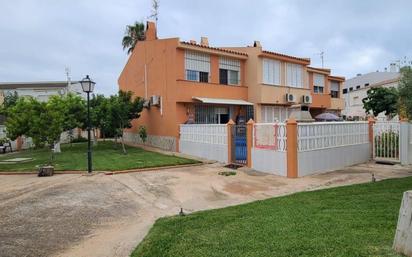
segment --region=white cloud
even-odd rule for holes
[[[260,40],[266,49],[312,58],[312,65],[320,66],[319,51],[325,51],[325,66],[331,68],[334,74],[350,77],[356,74],[382,69],[394,60],[405,56],[412,57],[410,25],[412,21],[409,11],[412,7],[412,1],[404,0],[391,1],[349,0],[324,1],[320,0],[264,0],[260,1],[238,0],[213,0],[205,1],[160,0],[159,37],[179,37],[185,40],[194,39],[200,40],[200,36],[208,36],[212,45],[223,46],[252,44],[254,40]],[[71,66],[73,79],[81,79],[85,74],[89,74],[96,80],[98,92],[109,94],[117,91],[117,79],[127,59],[127,54],[122,50],[121,41],[126,25],[136,21],[145,20],[150,13],[151,0],[112,0],[108,1],[88,0],[16,0],[2,2],[0,13],[0,80],[6,81],[64,80],[64,66]]]

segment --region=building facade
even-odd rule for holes
[[[18,96],[25,97],[29,96],[35,98],[40,101],[47,101],[51,95],[64,95],[68,93],[72,93],[80,96],[85,97],[85,94],[82,90],[80,83],[76,81],[75,82],[59,81],[46,81],[44,82],[0,82],[0,99],[1,103],[3,98],[9,94],[17,93]]]
[[[342,113],[346,119],[351,120],[366,120],[367,116],[366,112],[363,108],[363,104],[362,100],[367,97],[367,92],[370,88],[377,87],[385,87],[389,88],[392,87],[397,88],[399,84],[400,76],[400,72],[372,72],[363,75],[359,73],[356,77],[346,80],[342,91],[345,101],[345,107]],[[380,114],[379,116],[380,120],[385,118],[385,114]]]
[[[343,100],[340,96],[340,88],[345,78],[331,76],[329,69],[310,68],[310,59],[291,56],[264,50],[258,41],[249,47],[210,47],[207,38],[202,38],[199,44],[193,41],[185,42],[177,38],[157,39],[155,23],[148,22],[146,32],[146,39],[138,43],[120,75],[118,82],[120,90],[131,91],[137,96],[143,97],[150,102],[138,120],[133,121],[133,127],[125,132],[126,141],[140,142],[137,132],[140,126],[145,126],[148,133],[148,144],[169,150],[176,151],[178,147],[179,125],[187,123],[206,124],[225,124],[231,119],[238,124],[244,124],[250,119],[260,122],[284,121],[288,118],[293,108],[306,107],[315,114],[325,111],[339,112],[343,107]],[[331,100],[335,90],[336,101]]]

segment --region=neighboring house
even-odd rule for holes
[[[367,92],[370,88],[377,87],[393,87],[397,88],[399,84],[400,76],[400,72],[388,72],[374,72],[368,73],[363,75],[359,74],[355,77],[347,80],[342,91],[345,101],[345,108],[342,113],[346,119],[351,120],[365,120],[367,116],[363,108],[363,104],[362,100],[367,97]]]
[[[173,151],[178,150],[179,125],[186,123],[209,124],[225,124],[231,119],[241,124],[253,119],[257,122],[268,122],[283,121],[287,119],[292,110],[304,106],[316,114],[329,110],[339,113],[343,106],[343,101],[340,97],[341,85],[345,78],[330,76],[330,70],[308,67],[310,59],[295,57],[263,50],[258,41],[252,47],[210,47],[207,38],[202,37],[199,45],[195,41],[185,42],[177,38],[157,39],[155,23],[148,22],[145,41],[138,42],[118,80],[120,90],[130,90],[137,96],[150,100],[150,106],[143,111],[140,119],[132,121],[133,127],[125,132],[126,141],[139,142],[137,130],[141,125],[146,126],[148,134],[147,144]]]
[[[255,41],[254,45],[249,47],[231,47],[226,49],[247,53],[248,58],[246,62],[246,76],[245,80],[248,88],[248,101],[254,103],[255,112],[255,121],[266,123],[286,120],[297,105],[309,107],[310,112],[313,117],[326,111],[331,112],[340,113],[344,106],[344,101],[341,97],[340,92],[341,84],[345,79],[342,77],[330,76],[330,69],[326,69],[309,67],[310,59],[291,56],[279,53],[264,50],[259,42]]]
[[[33,97],[41,101],[47,101],[51,95],[64,95],[70,92],[80,96],[85,97],[85,93],[83,93],[80,83],[76,81],[75,82],[59,81],[45,81],[43,82],[0,82],[0,101],[2,102],[5,96],[9,94],[14,94],[14,92],[17,92],[18,96],[24,97],[29,96]]]

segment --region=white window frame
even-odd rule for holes
[[[267,123],[284,122],[289,116],[289,111],[287,107],[278,106],[266,105],[262,105],[261,108],[261,122],[263,123]]]
[[[300,88],[304,88],[304,84],[303,65],[291,63],[286,63],[286,82],[287,86],[291,87]]]
[[[281,85],[281,63],[280,61],[266,58],[262,58],[262,78],[264,84],[273,85]]]
[[[185,79],[187,80],[200,82],[200,72],[203,72],[208,73],[208,83],[210,80],[210,55],[205,53],[193,51],[186,50],[185,53]],[[187,74],[188,74],[187,70],[193,71],[197,73],[196,78],[196,80],[192,80],[188,78]]]
[[[219,60],[219,70],[222,69],[228,70],[227,71],[227,79],[228,85],[238,85],[240,84],[241,72],[241,65],[240,60],[235,59],[231,58],[224,57],[220,57]],[[231,73],[230,71],[235,72],[237,72],[237,78],[234,79],[238,82],[236,83],[231,83],[232,78]],[[219,75],[220,77],[220,73],[219,71]]]

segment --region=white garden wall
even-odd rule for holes
[[[314,123],[302,123],[298,124],[298,175],[302,176],[341,169],[348,166],[367,162],[371,156],[371,147],[369,141],[368,122],[316,122]]]
[[[253,148],[251,154],[252,160],[252,168],[258,171],[283,176],[287,176],[287,167],[286,165],[287,161],[286,156],[286,152],[281,152],[272,150]]]
[[[228,163],[228,154],[227,125],[217,124],[180,124],[180,129],[179,152],[190,155],[210,160],[213,160],[225,163]]]
[[[298,152],[298,172],[299,176],[303,176],[330,171],[337,170],[350,166],[357,164],[368,162],[371,155],[370,146],[369,142],[365,144],[360,144],[327,148],[323,149],[319,149],[310,151]]]
[[[252,168],[258,171],[283,176],[287,176],[286,142],[286,125],[283,123],[256,123],[253,127],[253,146],[251,152]]]

